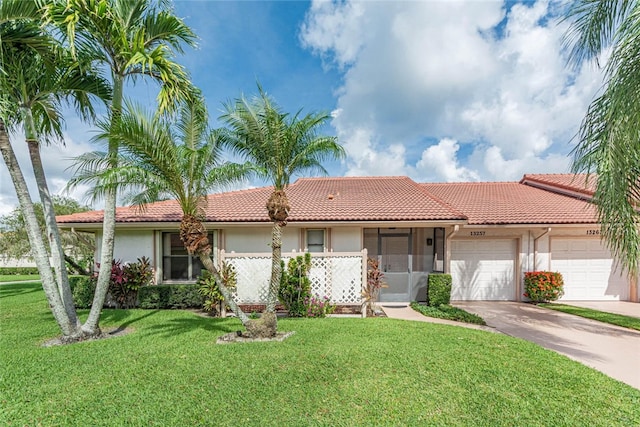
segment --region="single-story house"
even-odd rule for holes
[[[565,278],[565,300],[611,300],[638,301],[638,279],[621,274],[612,256],[600,238],[595,208],[590,202],[593,195],[593,179],[571,174],[527,174],[518,182],[417,183],[407,177],[349,177],[301,178],[289,186],[287,193],[292,207],[288,224],[283,230],[283,257],[310,251],[315,261],[313,276],[314,289],[329,296],[337,303],[352,304],[359,303],[361,286],[366,277],[366,257],[377,258],[388,285],[380,295],[381,302],[424,300],[427,276],[434,272],[451,272],[453,279],[452,300],[523,300],[523,273],[538,270],[560,271]],[[234,264],[248,284],[239,283],[237,296],[241,302],[256,303],[263,301],[269,276],[271,225],[264,207],[273,187],[264,187],[209,195],[205,221],[217,260],[223,259]],[[200,262],[186,253],[178,236],[181,212],[175,200],[148,204],[143,211],[133,207],[117,207],[115,258],[130,263],[143,256],[150,258],[155,268],[157,283],[194,282],[201,270]],[[94,211],[56,217],[60,226],[95,233],[99,251],[103,211]]]

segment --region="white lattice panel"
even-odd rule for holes
[[[312,294],[329,297],[333,304],[360,304],[362,300],[362,270],[365,257],[361,254],[353,254],[325,253],[325,254],[312,254],[312,266],[309,273]],[[271,254],[227,254],[222,253],[221,258],[235,267],[237,274],[237,288],[234,296],[237,302],[243,304],[257,304],[266,302],[271,271]],[[290,254],[283,254],[282,258],[286,264],[291,257],[299,255],[298,253]]]
[[[266,302],[271,273],[271,257],[234,257],[232,258],[225,258],[226,262],[234,266],[237,274],[237,287],[234,296],[236,302],[241,304],[258,303],[262,303]]]
[[[362,265],[363,261],[362,257],[336,257],[332,259],[331,267],[332,285],[332,302],[339,304],[360,304],[362,300]]]

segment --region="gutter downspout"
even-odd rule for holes
[[[537,269],[538,246],[538,240],[542,237],[546,235],[552,230],[549,226],[542,234],[537,237],[534,238],[534,252],[533,267],[533,271],[536,271]]]
[[[460,227],[458,224],[454,225],[454,229],[446,236],[445,241],[445,248],[446,246],[445,254],[446,252],[445,267],[446,265],[445,273],[450,273],[450,261],[451,255],[450,244],[449,244],[451,237],[452,237],[459,231]]]

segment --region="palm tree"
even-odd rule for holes
[[[577,66],[611,52],[605,67],[605,82],[601,94],[592,101],[582,122],[578,135],[579,141],[574,150],[573,172],[597,173],[596,187],[594,199],[601,225],[601,233],[613,253],[633,278],[638,274],[640,267],[640,45],[640,3],[633,1],[608,1],[576,0],[568,11],[567,19],[572,22],[566,37],[566,43],[570,50],[570,61]]]
[[[225,113],[221,118],[229,127],[223,134],[224,144],[234,152],[254,164],[256,174],[272,183],[273,191],[266,204],[268,215],[273,224],[272,229],[272,271],[265,311],[261,319],[266,326],[276,330],[276,320],[275,311],[281,275],[281,263],[282,227],[285,226],[291,209],[286,192],[292,176],[306,172],[318,172],[327,174],[321,162],[331,159],[341,159],[346,155],[335,137],[317,135],[318,129],[331,117],[325,113],[301,115],[301,110],[292,116],[283,112],[258,84],[259,94],[250,100],[242,97],[224,105]]]
[[[0,107],[2,142],[0,148],[11,175],[27,225],[27,229],[44,288],[57,321],[66,337],[80,335],[78,321],[69,286],[59,230],[55,222],[55,213],[40,155],[41,143],[62,140],[63,117],[60,112],[61,105],[69,99],[73,102],[77,110],[85,119],[94,116],[90,97],[107,99],[110,93],[108,84],[96,74],[85,71],[56,44],[55,40],[40,30],[38,21],[33,12],[35,3],[8,1],[0,6],[0,33],[2,65],[0,72]],[[48,242],[43,240],[38,228],[34,208],[21,170],[15,159],[7,130],[24,130],[45,219]],[[53,259],[55,277],[50,273],[49,256]],[[26,5],[25,11],[19,7],[22,3]]]
[[[95,139],[105,141],[116,139],[120,146],[118,165],[115,169],[110,167],[108,153],[88,153],[77,158],[77,172],[70,185],[88,183],[92,185],[91,196],[98,197],[113,187],[128,188],[127,200],[132,204],[144,209],[145,204],[170,198],[176,200],[183,213],[180,229],[180,237],[189,253],[198,256],[203,265],[214,277],[227,303],[244,325],[251,323],[247,315],[238,307],[211,259],[212,248],[203,222],[208,193],[214,188],[226,185],[245,177],[250,170],[250,164],[241,165],[222,161],[220,144],[217,132],[207,130],[207,112],[202,99],[195,95],[191,100],[180,105],[177,122],[159,113],[152,117],[133,106],[127,107],[116,127],[105,121],[100,124],[101,132]]]
[[[122,110],[125,80],[146,75],[160,84],[158,100],[161,111],[171,110],[176,100],[187,97],[192,89],[189,79],[184,69],[173,60],[174,53],[182,53],[182,43],[193,45],[196,37],[189,27],[170,10],[166,1],[142,0],[53,0],[47,5],[46,19],[60,28],[67,37],[72,52],[81,52],[92,59],[96,67],[107,67],[111,72],[113,91],[110,113],[110,125],[116,127]],[[115,188],[108,188],[104,193],[104,215],[99,275],[91,311],[82,329],[91,335],[99,331],[98,321],[108,288],[115,236],[115,211],[117,195]],[[117,168],[118,142],[114,137],[110,140],[108,152],[110,167]]]

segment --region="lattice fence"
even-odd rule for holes
[[[362,290],[363,284],[366,279],[366,250],[362,252],[335,253],[331,252],[312,254],[312,265],[309,275],[312,293],[329,297],[332,303],[345,305],[352,304],[359,305],[362,301]],[[234,266],[237,273],[237,289],[234,296],[239,304],[261,304],[266,302],[271,272],[271,253],[227,253],[221,250],[219,259],[225,261]],[[286,263],[291,258],[301,254],[300,253],[283,253],[282,258]]]

